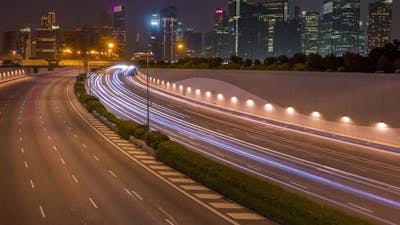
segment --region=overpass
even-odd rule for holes
[[[45,67],[49,66],[49,62],[47,60],[41,59],[29,59],[27,60],[22,60],[22,66],[27,67]],[[60,60],[62,61],[58,61],[58,66],[63,67],[83,67],[84,65],[83,60]],[[89,62],[89,66],[107,66],[112,65],[117,61],[109,60],[90,60]]]

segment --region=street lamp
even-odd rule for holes
[[[109,44],[108,42],[108,47],[109,49],[113,49],[115,46],[115,44],[110,42]]]

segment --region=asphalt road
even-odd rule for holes
[[[48,224],[180,224],[229,224],[226,220],[184,195],[132,161],[87,125],[72,106],[67,93],[77,71],[55,73],[51,76],[30,77],[0,85],[0,223],[9,225]]]
[[[204,154],[251,173],[280,184],[310,197],[333,205],[355,214],[363,216],[384,224],[397,224],[400,219],[398,212],[400,208],[400,170],[399,155],[364,147],[334,141],[290,131],[286,129],[253,122],[224,113],[218,112],[156,92],[152,90],[152,122],[153,128],[163,130],[177,140]],[[142,85],[135,80],[117,73],[110,76],[91,76],[93,91],[109,108],[122,117],[145,121],[144,100],[145,93]]]

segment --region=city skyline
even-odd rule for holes
[[[37,6],[32,6],[29,10],[18,7],[26,0],[17,0],[12,2],[8,6],[10,10],[0,15],[0,24],[2,31],[11,30],[28,26],[37,26],[40,22],[37,18],[47,11],[55,11],[58,16],[58,22],[62,30],[65,30],[85,25],[100,25],[100,13],[105,8],[110,9],[112,5],[117,3],[107,0],[96,1],[94,5],[90,0],[79,4],[73,0],[69,3],[53,3],[47,0],[40,0],[41,4],[37,4]],[[216,7],[227,9],[227,0],[216,0],[211,1],[207,4],[204,2],[192,2],[188,5],[185,1],[177,0],[173,0],[166,2],[157,0],[153,0],[148,4],[144,4],[144,1],[135,1],[136,5],[134,3],[126,1],[119,1],[126,5],[127,11],[128,41],[131,49],[137,33],[145,34],[147,32],[152,11],[165,6],[176,5],[178,9],[178,19],[183,22],[186,27],[192,27],[198,31],[205,32],[210,31],[213,27],[213,13]],[[295,5],[299,5],[303,10],[312,11],[320,11],[322,5],[322,1],[316,0],[311,1],[289,0],[290,12],[293,15]],[[395,10],[399,11],[399,1],[394,1],[393,18],[393,39],[400,39],[400,28],[396,24],[400,15]],[[375,0],[361,1],[362,21],[366,22],[369,2],[375,2]],[[14,10],[19,10],[20,14],[13,14]],[[89,5],[93,12],[87,13]],[[80,16],[71,17],[72,12]],[[203,16],[206,19],[200,20],[196,19]],[[135,10],[140,10],[137,14]]]

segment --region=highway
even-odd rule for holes
[[[73,82],[79,71],[69,70],[42,76],[29,77],[5,83],[0,86],[0,224],[18,225],[41,224],[147,224],[165,224],[169,225],[188,224],[241,224],[236,220],[225,216],[192,197],[181,189],[171,184],[144,165],[144,162],[153,163],[159,168],[169,170],[138,150],[131,147],[86,112],[74,96],[73,91]],[[131,150],[132,156],[125,153],[114,142]],[[205,190],[205,187],[187,185],[182,187]],[[178,177],[173,179],[192,184],[191,180]],[[254,224],[269,224],[258,217]],[[146,160],[142,161],[132,158],[135,154]],[[218,204],[228,204],[221,198]],[[88,125],[89,121],[95,125]],[[167,172],[172,174],[177,172]]]
[[[152,103],[151,114],[151,122],[152,128],[164,131],[174,139],[201,153],[286,187],[292,190],[340,208],[351,213],[371,219],[382,224],[398,224],[400,217],[398,213],[400,209],[400,158],[398,154],[317,137],[266,124],[253,121],[223,112],[219,112],[169,95],[152,89],[151,94]],[[145,86],[136,79],[118,71],[110,71],[110,75],[96,74],[91,75],[89,80],[92,94],[100,98],[107,107],[121,117],[145,122]]]

